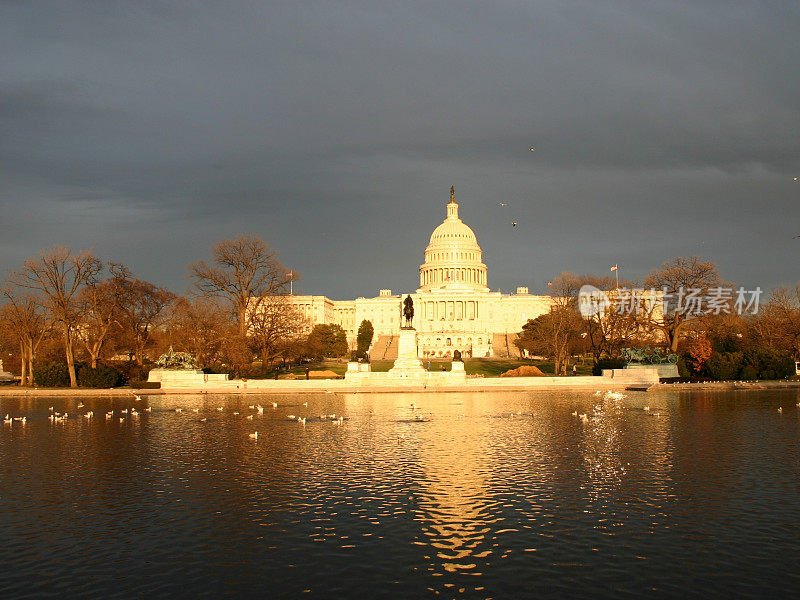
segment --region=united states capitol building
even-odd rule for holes
[[[512,341],[526,322],[549,311],[552,297],[531,295],[526,287],[518,287],[513,295],[489,290],[487,269],[475,233],[459,216],[459,208],[451,187],[450,201],[446,206],[446,219],[433,230],[424,255],[424,262],[419,268],[420,285],[416,291],[395,294],[389,289],[380,290],[378,297],[339,301],[316,295],[291,295],[288,300],[306,319],[309,328],[317,324],[339,324],[346,332],[350,346],[354,349],[357,330],[363,319],[372,322],[375,335],[370,353],[371,359],[396,358],[396,338],[400,333],[403,300],[408,294],[412,298],[415,311],[413,325],[418,334],[418,353],[421,358],[451,357],[456,349],[468,357],[499,357],[519,354]]]

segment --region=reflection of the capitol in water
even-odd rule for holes
[[[422,477],[416,482],[417,506],[414,517],[422,526],[421,536],[413,543],[431,548],[426,555],[430,575],[446,578],[445,587],[485,589],[453,575],[479,576],[498,562],[514,561],[522,568],[537,566],[543,557],[536,555],[558,533],[558,520],[585,519],[591,527],[610,530],[625,518],[617,507],[625,502],[626,479],[630,469],[669,470],[668,418],[650,417],[639,407],[625,407],[626,400],[602,397],[582,398],[589,419],[585,422],[573,417],[562,402],[520,410],[519,403],[509,404],[509,411],[499,396],[449,395],[445,398],[430,395],[416,400],[423,412],[433,413],[431,421],[415,427],[412,435],[406,436],[403,451],[414,454]],[[644,443],[638,431],[634,448],[626,447],[625,431],[631,417],[645,427]],[[558,497],[569,500],[559,506],[553,501]]]
[[[485,419],[464,416],[463,398],[453,397],[445,404],[435,404],[437,418],[419,429],[416,441],[418,445],[418,460],[423,477],[418,486],[418,507],[414,518],[422,522],[425,540],[414,543],[430,545],[432,561],[429,570],[435,573],[440,567],[449,572],[473,571],[480,576],[480,569],[476,561],[488,558],[494,552],[487,544],[487,537],[498,518],[493,514],[494,502],[490,494],[491,474],[488,469],[490,464]],[[461,421],[458,428],[450,424],[457,419]],[[427,403],[435,402],[435,398],[427,398]]]

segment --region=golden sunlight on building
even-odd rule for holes
[[[531,295],[526,287],[518,287],[515,294],[503,294],[499,291],[491,291],[488,286],[487,268],[482,259],[482,251],[473,230],[461,220],[453,188],[446,206],[446,219],[434,229],[424,253],[424,263],[419,267],[420,285],[416,292],[409,292],[414,302],[415,313],[413,324],[418,333],[419,355],[422,359],[436,357],[451,357],[456,349],[466,357],[505,356],[518,353],[513,341],[525,322],[549,311],[552,300],[550,296]],[[397,357],[397,340],[401,325],[402,301],[407,294],[392,294],[391,289],[382,289],[377,297],[336,302],[324,296],[291,296],[289,300],[307,320],[309,328],[316,324],[339,324],[347,334],[350,345],[354,347],[357,330],[362,320],[369,320],[373,325],[375,336],[370,353],[373,359],[393,359]]]

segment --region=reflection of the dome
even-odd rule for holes
[[[428,396],[408,401],[420,404],[422,412],[432,411],[433,419],[427,423],[400,422],[401,426],[413,431],[412,440],[420,469],[424,475],[418,483],[418,499],[415,519],[423,524],[423,534],[434,551],[437,559],[428,569],[436,575],[439,569],[452,573],[480,574],[477,562],[493,553],[486,543],[492,524],[498,520],[491,515],[495,504],[489,494],[490,473],[489,468],[490,450],[487,446],[489,423],[477,415],[474,405],[467,408],[463,404],[474,404],[476,397],[467,395],[449,395],[445,398]],[[403,411],[414,412],[404,407],[398,407],[399,417],[403,420]],[[453,426],[453,421],[458,421],[458,427]]]

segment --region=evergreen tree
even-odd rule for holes
[[[357,334],[357,338],[356,340],[357,344],[356,353],[358,357],[364,357],[366,356],[373,339],[374,333],[374,329],[372,323],[368,320],[363,320],[360,325]]]
[[[316,358],[342,357],[347,351],[347,341],[345,332],[339,324],[317,324],[313,329],[308,338],[308,348],[310,355]]]

